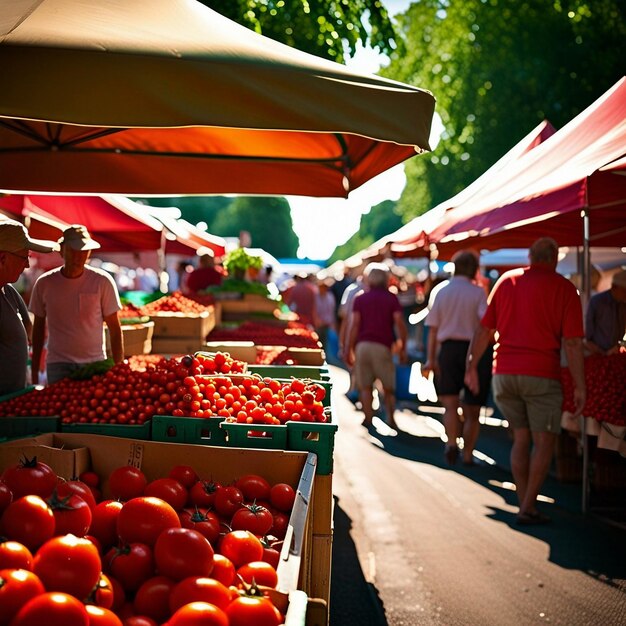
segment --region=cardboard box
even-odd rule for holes
[[[308,365],[319,366],[325,364],[325,352],[321,349],[288,347],[288,354],[294,361],[297,365]]]
[[[60,476],[67,479],[71,479],[77,476],[89,463],[89,451],[81,441],[69,442],[60,435],[55,433],[51,433],[28,438],[9,441],[0,444],[0,471],[18,463],[25,457],[30,459],[34,457],[47,464]]]
[[[316,535],[325,535],[332,534],[333,530],[333,521],[334,501],[332,489],[332,474],[328,475],[324,475],[316,474],[314,481],[314,489],[312,503],[312,532]]]
[[[145,323],[128,325],[123,324],[121,325],[124,343],[124,357],[135,355],[148,354],[152,351],[152,340],[154,329],[154,322],[150,321]],[[108,327],[105,327],[105,333],[107,356],[111,357],[111,347]]]
[[[193,314],[173,312],[167,312],[157,313],[151,316],[151,319],[154,323],[154,338],[192,338],[200,341],[204,341],[211,330],[215,327],[216,321],[215,309],[211,306],[204,312],[197,314]]]
[[[202,350],[209,352],[216,352],[220,351],[229,353],[233,359],[244,361],[248,363],[255,363],[257,356],[257,348],[253,341],[209,341],[203,345]]]
[[[193,354],[198,351],[206,349],[203,343],[200,339],[192,338],[168,338],[154,337],[152,340],[152,354],[169,355],[180,355]]]

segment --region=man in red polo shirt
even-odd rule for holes
[[[549,518],[537,510],[536,502],[539,491],[548,473],[560,427],[562,396],[560,377],[560,351],[563,344],[575,386],[574,397],[577,416],[581,414],[585,401],[582,307],[579,295],[572,283],[557,273],[558,245],[552,238],[543,238],[536,241],[529,250],[530,266],[505,273],[496,284],[489,298],[488,308],[472,340],[468,353],[465,383],[476,394],[479,390],[477,364],[495,330],[498,334],[494,363],[493,389],[495,402],[513,428],[514,438],[511,454],[511,466],[519,502],[518,525],[549,523]]]

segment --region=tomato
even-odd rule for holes
[[[225,535],[220,544],[220,552],[230,560],[236,568],[249,562],[262,560],[263,552],[263,547],[259,539],[252,533],[246,530],[235,530]]]
[[[52,509],[55,521],[55,535],[59,535],[72,534],[78,537],[83,537],[88,531],[90,527],[92,519],[91,509],[85,500],[81,497],[73,493],[63,497],[58,497],[56,491],[47,500],[48,505]]]
[[[97,504],[92,513],[92,520],[89,532],[98,540],[101,545],[102,550],[106,551],[109,547],[118,543],[117,528],[117,518],[123,506],[121,502],[114,500],[105,500]]]
[[[86,605],[85,608],[89,617],[89,626],[123,626],[122,622],[118,616],[110,610],[106,608],[93,605]]]
[[[182,510],[187,503],[188,493],[186,488],[179,482],[172,478],[160,478],[149,483],[144,490],[144,495],[159,498],[169,504],[177,511]]]
[[[181,522],[182,528],[189,528],[198,531],[210,541],[214,546],[220,535],[221,524],[219,518],[215,514],[210,511],[196,508],[195,510],[185,509],[179,515]]]
[[[84,471],[79,476],[79,480],[87,485],[92,488],[98,488],[100,483],[100,477],[95,472],[91,471]]]
[[[13,500],[13,493],[5,482],[0,480],[0,515],[8,506]]]
[[[97,585],[101,574],[101,561],[96,547],[88,540],[70,535],[51,538],[41,546],[35,555],[33,563],[33,572],[38,575],[48,591],[58,591],[72,595],[80,600],[87,598]]]
[[[45,589],[42,583],[36,575],[29,571],[21,569],[2,569],[0,572],[0,625],[4,626],[10,622],[12,618],[16,615],[22,606],[35,596],[45,593]]]
[[[157,622],[150,618],[146,616],[138,615],[133,615],[135,616],[130,616],[123,620],[123,626],[159,626]]]
[[[198,601],[210,603],[224,610],[225,610],[231,600],[231,593],[229,589],[216,579],[207,577],[188,577],[177,584],[174,588],[169,599],[169,607],[172,614],[181,607],[187,604]]]
[[[83,604],[73,596],[64,593],[50,592],[36,596],[23,606],[13,620],[10,626],[89,626],[89,616]]]
[[[126,501],[142,496],[148,481],[143,472],[137,468],[130,466],[123,466],[113,471],[109,477],[108,487],[111,498]]]
[[[221,484],[213,481],[198,480],[191,488],[189,494],[191,504],[200,507],[208,507],[213,506],[216,492],[223,486]]]
[[[213,568],[214,551],[208,540],[201,534],[194,530],[183,528],[169,528],[161,533],[156,542],[154,552],[155,560],[159,573],[177,580],[192,576],[209,576]]]
[[[204,602],[193,602],[182,607],[175,612],[167,623],[167,626],[229,626],[229,622],[225,612],[212,604]],[[255,622],[251,622],[247,625],[249,626]]]
[[[253,561],[242,566],[237,570],[237,574],[246,582],[250,584],[254,583],[272,588],[276,588],[278,582],[278,578],[276,570],[272,565],[264,561]]]
[[[271,487],[269,498],[271,504],[280,511],[288,513],[292,510],[296,494],[294,489],[289,485],[285,483],[278,483]]]
[[[5,469],[0,478],[5,483],[12,493],[15,500],[27,495],[37,495],[44,499],[51,495],[57,481],[56,473],[46,464],[37,460],[37,456],[30,459],[25,458],[18,464]]]
[[[108,609],[112,609],[115,601],[115,589],[109,577],[102,573],[94,590],[88,599],[88,603],[96,605]]]
[[[184,465],[179,465],[172,468],[167,476],[176,480],[183,485],[186,489],[190,489],[198,480],[198,477],[195,471],[192,467]]]
[[[62,479],[57,483],[56,492],[60,499],[73,493],[80,496],[88,505],[92,512],[96,505],[96,500],[92,488],[82,481],[76,480],[67,481]]]
[[[263,597],[242,596],[235,599],[229,606],[226,611],[229,621],[229,626],[248,626],[252,623],[255,626],[277,626],[283,622],[281,614],[268,599]]]
[[[219,514],[229,518],[243,505],[244,497],[240,489],[234,486],[228,486],[226,487],[222,487],[215,492],[214,505],[215,509]]]
[[[170,599],[172,591],[176,585],[175,581],[165,576],[155,576],[145,581],[137,591],[133,603],[133,608],[138,615],[143,615],[151,618],[160,623],[166,622],[170,615]]]
[[[111,574],[121,585],[125,591],[135,591],[149,578],[154,575],[154,559],[152,549],[147,545],[140,543],[133,543],[118,547],[113,547],[106,554],[103,559],[103,565],[106,572]]]
[[[175,510],[165,501],[152,497],[138,497],[126,502],[118,515],[117,526],[118,535],[123,542],[127,543],[140,542],[153,547],[162,531],[169,528],[177,528],[181,526],[179,518]]]
[[[231,523],[232,530],[248,530],[258,536],[262,536],[268,533],[273,524],[273,519],[272,515],[265,507],[252,504],[250,505],[245,505],[234,513]]]
[[[211,577],[217,580],[227,587],[228,587],[234,583],[236,574],[235,567],[230,559],[219,553],[214,554],[214,565]]]
[[[0,521],[4,535],[25,545],[28,549],[33,550],[37,548],[54,535],[55,519],[52,511],[41,497],[34,495],[28,495],[20,498],[11,503],[5,511]]]
[[[8,540],[0,543],[0,569],[23,569],[32,571],[33,556],[29,549],[20,542]]]
[[[235,484],[242,492],[246,501],[250,501],[268,499],[270,495],[270,484],[266,479],[258,475],[249,474],[243,476],[237,480]]]
[[[283,513],[279,512],[274,514],[273,518],[273,522],[271,530],[273,535],[280,539],[284,539],[289,525],[289,517]]]

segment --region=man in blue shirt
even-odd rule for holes
[[[613,275],[611,289],[595,295],[590,299],[586,315],[586,334],[585,345],[591,354],[611,355],[619,351],[619,342],[623,340],[626,329],[626,270],[622,270]]]

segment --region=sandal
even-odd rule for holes
[[[545,515],[538,511],[530,513],[519,513],[516,518],[516,523],[519,525],[536,525],[547,524],[551,522],[551,518]]]

